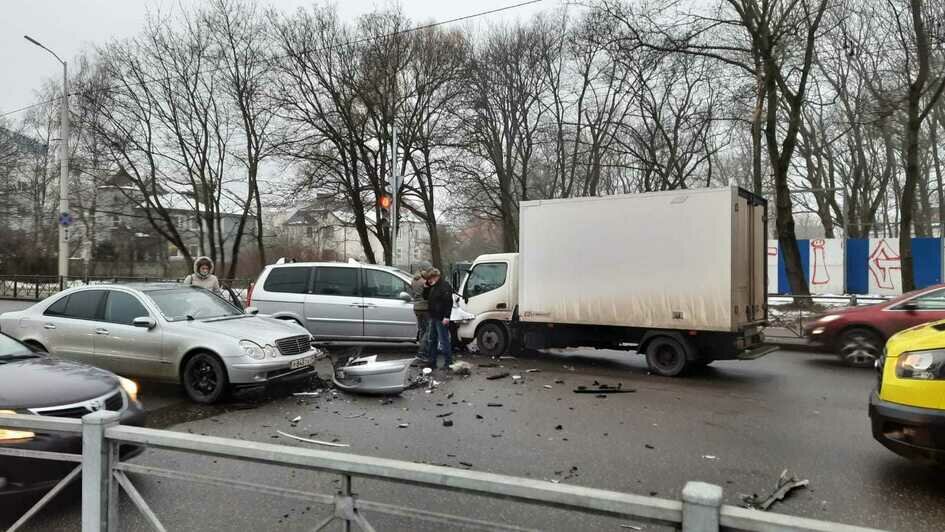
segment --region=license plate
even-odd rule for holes
[[[290,362],[290,369],[296,369],[308,366],[313,365],[314,361],[314,356],[310,356],[303,358],[294,360]]]

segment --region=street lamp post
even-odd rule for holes
[[[67,230],[68,226],[71,222],[68,197],[69,191],[68,177],[69,173],[69,151],[68,147],[70,135],[70,119],[69,115],[67,62],[62,60],[56,53],[31,37],[24,35],[26,40],[48,52],[63,65],[63,91],[60,114],[60,159],[61,165],[59,185],[60,190],[59,209],[57,220],[59,230],[58,263],[58,274],[62,283],[68,275],[69,265],[69,246]]]

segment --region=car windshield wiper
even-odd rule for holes
[[[40,355],[32,353],[17,353],[19,354],[0,355],[0,363],[4,363],[19,360],[36,358],[40,358]]]

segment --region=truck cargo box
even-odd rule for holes
[[[766,322],[766,201],[738,187],[712,189],[692,189],[630,195],[523,202],[520,208],[520,235],[519,318],[525,322],[733,332]]]

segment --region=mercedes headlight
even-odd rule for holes
[[[127,395],[132,401],[137,401],[137,396],[139,389],[138,385],[135,381],[119,376],[118,378],[121,387]]]
[[[932,380],[938,380],[945,379],[945,349],[938,349],[934,350],[910,352],[904,353],[900,356],[896,366],[896,373],[897,377],[907,379]]]
[[[275,358],[278,356],[278,352],[274,347],[270,345],[267,345],[263,347],[263,349],[264,355],[269,358]]]
[[[247,340],[241,340],[239,344],[245,355],[255,360],[264,360],[266,357],[266,353],[263,348],[254,342]]]
[[[0,428],[0,442],[27,439],[35,436],[34,432]],[[12,415],[18,413],[12,410],[0,410],[0,414],[8,414]]]

